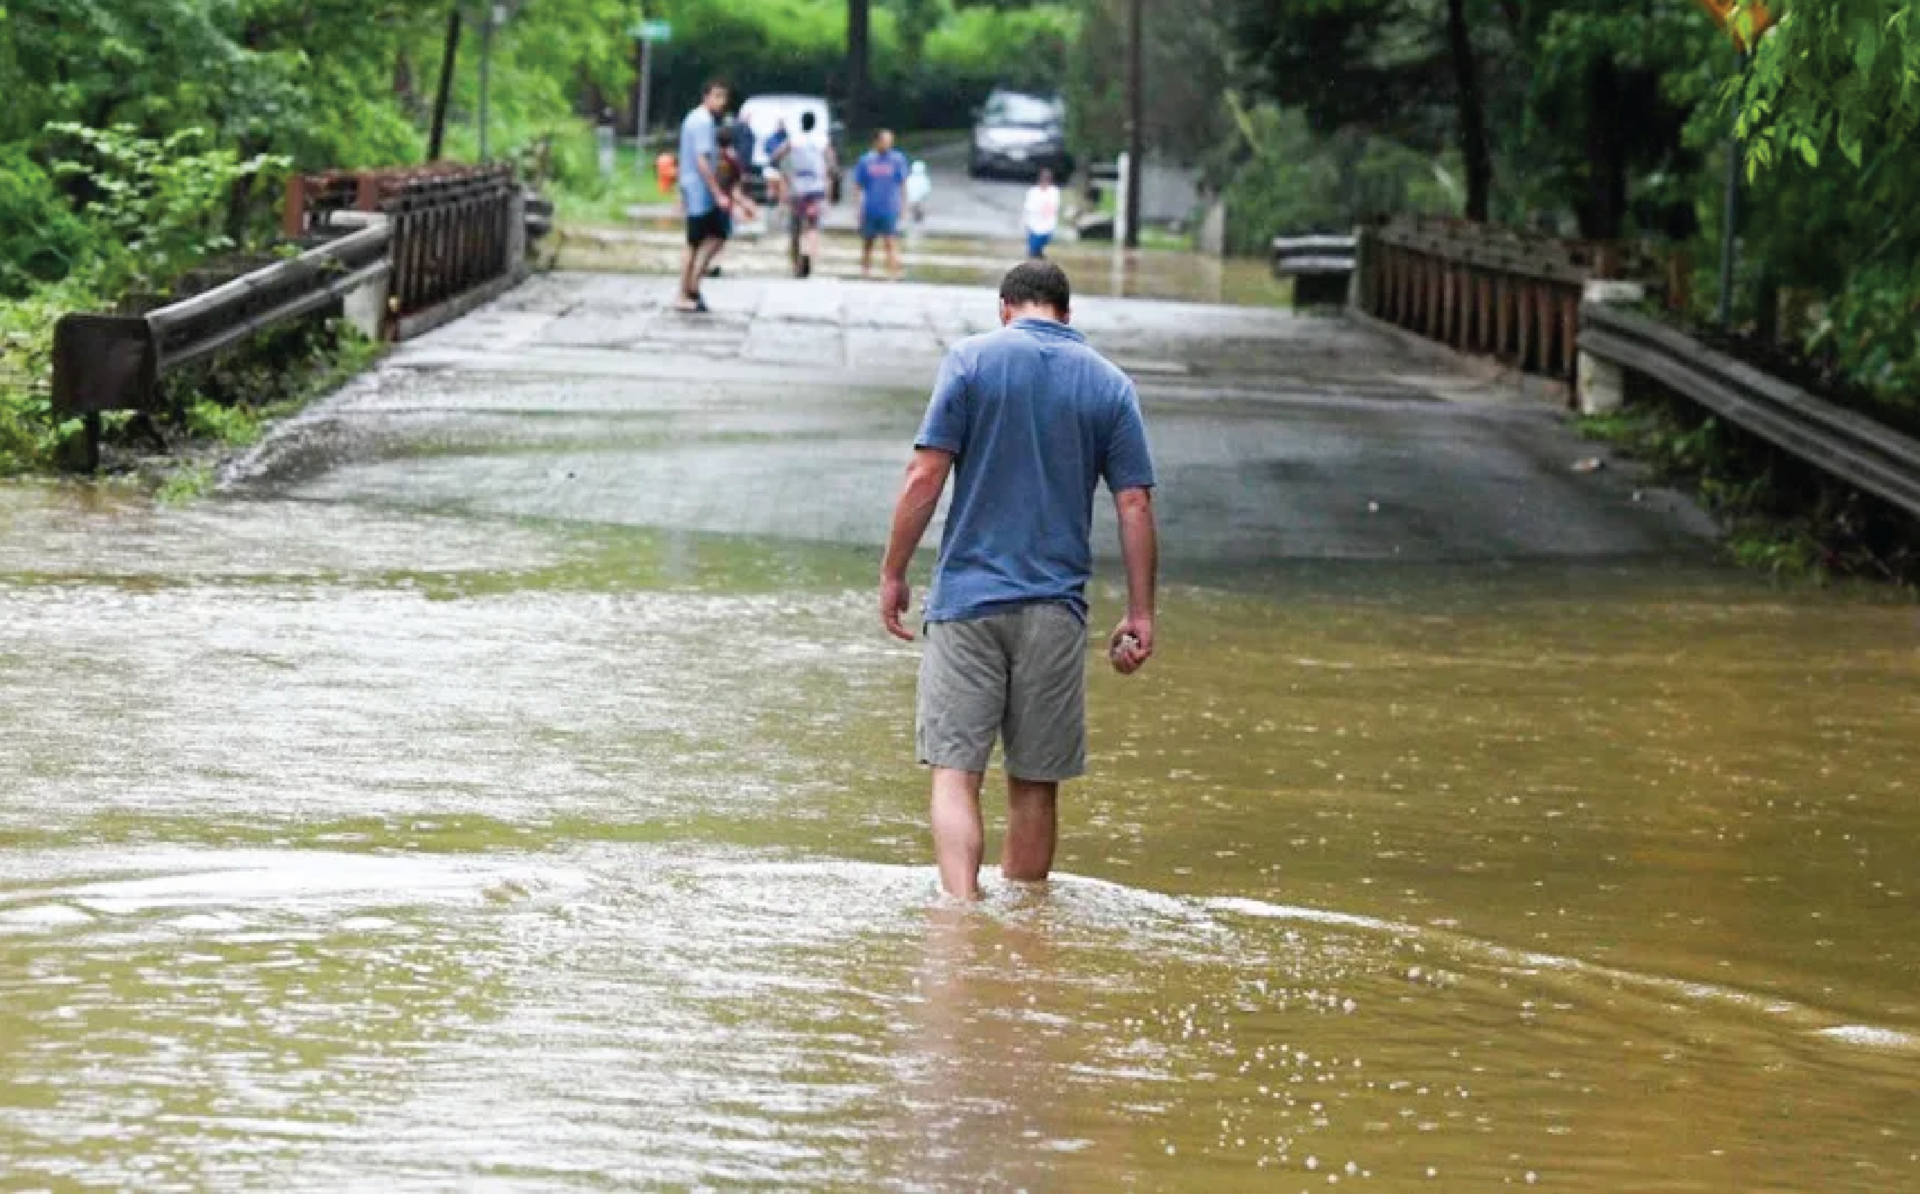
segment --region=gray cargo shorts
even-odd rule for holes
[[[1039,602],[978,619],[928,624],[919,675],[916,743],[920,763],[978,773],[986,771],[996,737],[1003,742],[1005,771],[1013,778],[1054,783],[1083,775],[1086,761],[1085,684],[1086,626],[1072,606]]]

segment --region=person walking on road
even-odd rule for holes
[[[1047,249],[1057,230],[1062,199],[1049,169],[1041,169],[1034,185],[1027,192],[1023,208],[1023,221],[1027,235],[1028,257],[1037,259],[1045,257]]]
[[[906,196],[912,221],[915,226],[924,224],[926,216],[926,204],[932,193],[932,180],[925,162],[917,160],[912,162],[906,184]]]
[[[802,278],[809,277],[818,254],[820,222],[827,202],[831,176],[837,165],[832,147],[817,131],[817,114],[806,110],[800,117],[800,133],[779,146],[777,157],[789,176],[792,197],[790,255],[795,275]]]
[[[883,129],[875,136],[872,149],[862,157],[856,167],[854,180],[861,193],[862,277],[870,276],[873,246],[876,241],[883,242],[888,278],[897,278],[899,274],[897,243],[899,222],[904,200],[904,187],[909,168],[907,157],[895,148],[892,131]]]
[[[1134,385],[1070,327],[1070,284],[1064,272],[1050,261],[1027,261],[1007,273],[1000,290],[1001,330],[963,340],[946,353],[894,513],[878,594],[882,624],[897,639],[914,639],[903,623],[912,598],[906,573],[951,474],[954,490],[924,617],[926,642],[920,665],[916,726],[917,758],[932,769],[931,824],[942,888],[951,896],[976,899],[983,848],[980,793],[996,737],[1002,742],[1008,790],[1008,821],[1000,868],[1007,879],[1033,882],[1049,875],[1056,846],[1058,785],[1084,773],[1086,750],[1084,707],[1091,522],[1096,489],[1103,480],[1116,502],[1128,593],[1128,610],[1108,640],[1109,662],[1124,676],[1138,671],[1154,653],[1157,538],[1153,507],[1154,469]]]
[[[699,285],[729,236],[730,192],[719,182],[718,120],[727,107],[728,90],[725,84],[715,80],[707,85],[701,104],[692,109],[682,122],[679,148],[678,179],[686,217],[687,247],[676,310],[705,313],[708,309]]]

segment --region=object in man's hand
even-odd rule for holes
[[[1139,647],[1140,641],[1136,635],[1129,633],[1120,637],[1110,649],[1110,658],[1117,660],[1125,653],[1135,650]]]

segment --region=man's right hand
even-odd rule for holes
[[[733,207],[733,201],[730,195],[719,195],[715,197],[715,204],[718,211],[725,212],[731,212]]]
[[[1128,615],[1115,629],[1109,643],[1109,657],[1115,670],[1123,675],[1130,675],[1138,671],[1154,653],[1154,619],[1150,616]]]
[[[883,576],[880,591],[880,610],[883,624],[891,635],[904,641],[914,641],[914,634],[903,625],[902,619],[909,609],[911,598],[910,586],[905,578]]]

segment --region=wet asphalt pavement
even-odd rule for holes
[[[384,365],[277,436],[240,469],[240,489],[308,499],[468,510],[503,515],[878,546],[893,488],[942,351],[959,338],[993,327],[997,307],[989,288],[716,279],[706,288],[715,313],[699,318],[670,310],[671,284],[661,279],[549,274],[464,321],[399,349]],[[1702,555],[1709,527],[1683,500],[1638,486],[1624,467],[1579,473],[1574,464],[1595,454],[1550,406],[1462,376],[1434,358],[1339,318],[1272,310],[1088,297],[1074,311],[1075,326],[1137,379],[1163,480],[1161,513],[1169,567],[1331,559],[1471,562]]]

